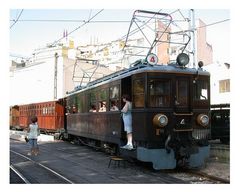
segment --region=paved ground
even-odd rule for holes
[[[113,183],[118,183],[122,184],[127,183],[138,184],[157,183],[155,184],[168,183],[170,184],[175,183],[187,183],[179,179],[177,179],[163,172],[158,171],[158,172],[127,162],[125,168],[122,163],[119,167],[113,163],[108,167],[110,156],[104,153],[85,146],[74,145],[70,143],[61,141],[55,142],[40,142],[40,155],[31,157],[32,159],[49,167],[67,178],[75,183],[92,183],[96,184]],[[11,140],[10,149],[18,152],[22,154],[27,154],[29,147],[25,142],[21,141]],[[22,166],[16,162],[16,157],[10,154],[10,158],[13,163],[17,166]]]
[[[161,171],[155,172],[146,169],[140,168],[128,162],[126,164],[125,168],[122,163],[119,167],[113,163],[108,167],[110,156],[101,152],[91,149],[87,147],[74,145],[67,142],[59,141],[53,141],[52,137],[45,137],[44,135],[40,141],[40,148],[41,154],[37,157],[32,157],[36,160],[42,163],[45,163],[54,169],[68,175],[71,179],[76,180],[77,183],[144,183],[169,183],[174,182],[169,176],[165,175],[166,179],[164,179]],[[224,152],[220,151],[211,151],[211,157],[204,167],[200,171],[219,177],[230,180],[230,163],[229,150]],[[16,140],[11,140],[10,149],[16,150],[23,154],[27,154],[29,147],[24,141],[24,136],[20,133],[10,133],[11,138]],[[134,176],[131,181],[128,177]],[[176,183],[184,181],[175,181]]]

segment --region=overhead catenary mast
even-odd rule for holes
[[[197,59],[196,42],[196,34],[195,29],[196,31],[195,17],[195,13],[194,9],[190,9],[189,12],[189,19],[190,17],[189,24],[189,36],[190,36],[192,41],[191,42],[190,44],[189,42],[189,50],[191,50],[192,56],[191,58],[192,62],[193,68],[196,68]]]

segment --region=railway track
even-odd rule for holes
[[[11,157],[12,155],[10,168],[14,173],[12,174],[16,174],[23,182],[27,184],[30,183],[53,183],[51,184],[57,183],[74,184],[74,182],[73,182],[67,178],[56,171],[26,156],[20,153],[10,149]]]
[[[214,183],[225,184],[230,184],[230,180],[215,176],[211,175],[208,174],[201,171],[192,170],[188,170],[185,172],[194,176],[198,176],[198,177],[202,179],[200,180],[207,180]]]
[[[213,175],[208,174],[204,172],[197,170],[184,170],[180,169],[182,170],[166,170],[165,172],[174,177],[179,178],[180,178],[187,183],[196,184],[230,184],[230,180],[220,177]]]
[[[10,183],[19,184],[28,184],[30,183],[17,169],[12,165],[10,165]]]
[[[219,162],[230,163],[230,145],[223,144],[219,143],[212,143],[210,144],[211,148],[210,153],[210,158],[213,160],[215,160]]]

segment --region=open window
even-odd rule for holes
[[[99,108],[98,112],[106,112],[107,110],[107,100],[108,98],[107,93],[107,89],[101,89],[101,91],[100,89],[98,93],[99,95],[98,110]]]
[[[120,108],[120,99],[119,101],[120,93],[120,87],[119,85],[115,85],[111,87],[110,86],[109,93],[110,107],[110,111],[118,111]]]
[[[208,82],[205,80],[199,80],[195,83],[194,90],[194,99],[197,100],[208,100]]]

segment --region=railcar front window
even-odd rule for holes
[[[197,100],[208,100],[208,85],[207,81],[202,80],[198,80],[195,84],[194,99]]]
[[[166,107],[170,106],[170,82],[165,80],[166,81],[158,80],[150,80],[148,84],[149,95],[148,98],[148,106],[151,107]]]

